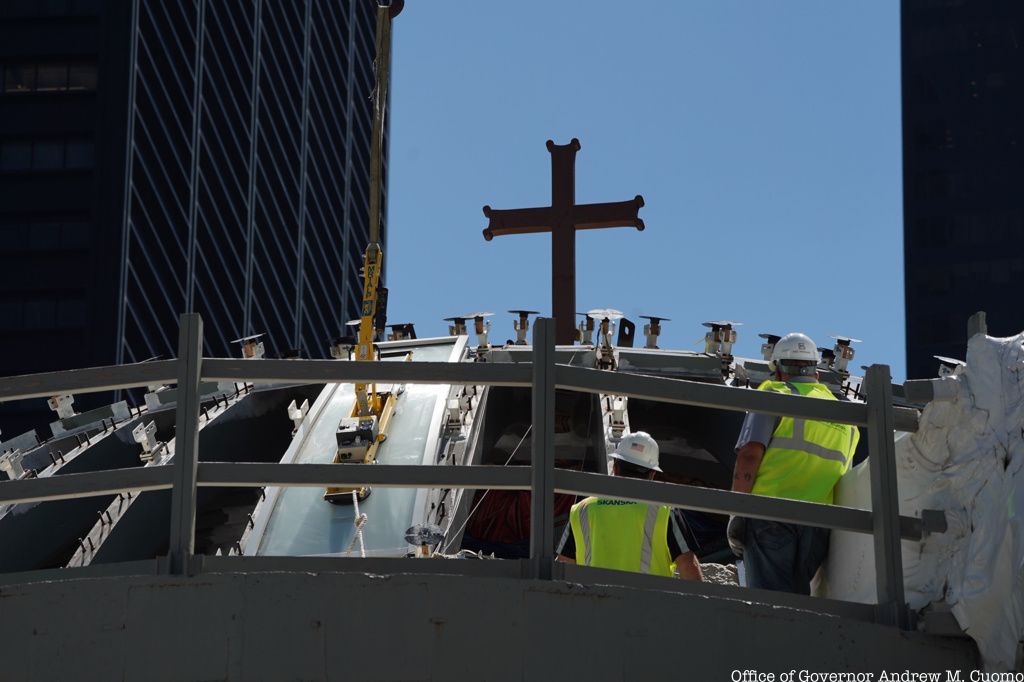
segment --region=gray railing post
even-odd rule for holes
[[[554,377],[555,373],[554,358],[554,324],[550,318],[537,318],[534,328],[532,360],[533,372],[532,401],[532,484],[530,554],[532,566],[532,577],[539,579],[551,579],[554,556],[554,521],[553,506],[554,484],[554,406],[555,400]]]
[[[885,624],[896,625],[903,629],[909,628],[909,614],[905,602],[899,518],[899,501],[895,455],[894,424],[890,367],[876,364],[868,368],[865,376],[868,419],[871,493],[874,533],[874,547],[879,621]]]
[[[202,320],[198,313],[187,313],[180,316],[178,355],[178,393],[176,419],[175,444],[169,549],[170,571],[176,574],[186,574],[193,554],[197,491],[196,482],[197,470],[198,426],[200,402],[199,388],[202,358]]]

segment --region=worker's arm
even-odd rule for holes
[[[698,581],[702,581],[703,579],[701,570],[695,554],[690,550],[678,556],[674,559],[678,573],[679,579]]]
[[[561,554],[556,556],[555,561],[558,562],[570,564],[576,564],[576,560]]]
[[[756,476],[765,452],[765,447],[762,443],[751,441],[741,447],[737,452],[737,454],[731,491],[737,492],[750,493],[753,487]]]

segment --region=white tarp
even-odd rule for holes
[[[1024,636],[1024,476],[1024,333],[1007,339],[977,335],[969,341],[966,366],[944,381],[937,398],[924,409],[917,434],[900,434],[896,446],[901,515],[920,516],[920,509],[940,509],[945,511],[949,526],[947,533],[931,535],[921,542],[903,541],[903,558],[907,601],[917,610],[935,601],[946,601],[963,629],[976,640],[988,671],[1013,670],[1018,643]],[[868,535],[834,532],[826,575],[829,597],[865,602],[876,602],[872,538]],[[870,508],[869,460],[846,475],[837,490],[836,503],[845,506]]]

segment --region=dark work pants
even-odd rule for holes
[[[827,554],[829,545],[829,529],[812,527],[748,518],[746,525],[745,549],[743,557],[748,587],[788,592],[808,595],[810,591],[810,582]]]

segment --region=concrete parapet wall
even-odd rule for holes
[[[978,667],[971,641],[930,637],[850,620],[720,598],[628,588],[526,580],[409,574],[378,576],[355,573],[264,572],[260,573],[209,573],[189,578],[150,576],[80,579],[0,586],[0,680],[546,680],[550,679],[641,680],[680,675],[689,680],[729,681],[735,669],[777,673],[798,670],[880,672],[964,670]]]

